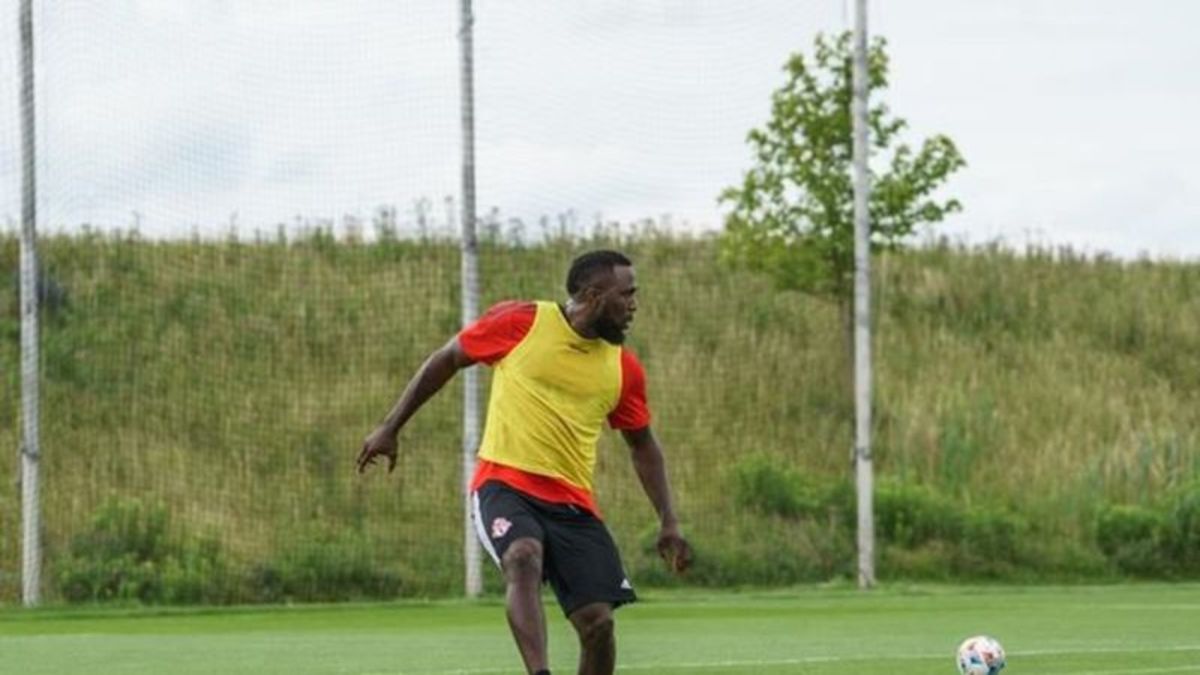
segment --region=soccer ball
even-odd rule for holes
[[[957,649],[957,663],[959,672],[963,675],[997,675],[1006,665],[1005,653],[1003,648],[997,640],[988,636],[977,636],[966,639]]]

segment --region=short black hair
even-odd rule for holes
[[[600,273],[611,273],[615,266],[632,266],[631,260],[622,253],[612,250],[595,250],[583,254],[574,259],[567,276],[566,287],[568,294],[573,297],[581,290],[592,283]]]

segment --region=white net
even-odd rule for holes
[[[443,2],[95,3],[36,3],[38,221],[45,296],[42,346],[45,585],[50,596],[71,599],[126,597],[178,602],[312,599],[453,592],[463,579],[458,455],[461,397],[456,383],[422,411],[401,439],[405,450],[395,477],[355,477],[350,469],[359,445],[426,354],[459,328],[457,227],[461,162],[457,5]],[[707,276],[717,253],[705,235],[721,225],[716,196],[746,168],[745,132],[763,121],[784,60],[818,31],[842,29],[842,3],[826,1],[748,9],[727,3],[477,3],[475,10],[476,125],[483,306],[507,297],[558,298],[570,257],[592,245],[622,246],[645,262],[645,328],[634,341],[651,374],[652,400],[665,444],[680,454],[672,466],[682,508],[694,513],[729,512],[733,504],[715,500],[734,458],[722,457],[735,438],[794,456],[787,383],[766,364],[789,360],[788,322],[802,319],[800,300],[761,300],[741,308],[766,324],[752,353],[717,346],[745,338],[743,322],[719,320],[705,309],[766,285],[761,279]],[[19,435],[15,285],[19,174],[16,99],[0,96],[0,214],[10,226],[3,243],[3,447],[15,448]],[[640,541],[653,516],[615,439],[608,438],[601,464],[601,501],[633,565],[654,561]],[[0,599],[18,594],[18,510],[5,508],[0,531]],[[15,462],[0,463],[0,499],[16,505]],[[16,91],[15,49],[0,54],[2,88]],[[16,44],[14,22],[5,20],[3,45]]]

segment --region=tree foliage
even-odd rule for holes
[[[844,303],[851,297],[854,259],[852,132],[852,34],[848,32],[832,39],[818,34],[812,59],[798,52],[786,62],[787,83],[773,94],[771,118],[764,128],[753,129],[747,137],[757,160],[739,185],[724,190],[721,201],[732,206],[721,241],[721,256],[728,262],[769,273],[779,287],[830,295]],[[935,194],[951,173],[966,165],[952,140],[940,134],[925,140],[917,152],[897,140],[907,122],[895,116],[874,92],[887,88],[889,63],[883,38],[876,38],[868,49],[869,132],[872,170],[869,207],[872,250],[898,248],[920,223],[935,223],[962,207],[956,199],[939,200]]]

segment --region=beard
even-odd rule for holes
[[[626,337],[624,328],[620,325],[611,319],[606,317],[598,317],[593,324],[593,329],[600,338],[613,345],[622,345]]]

